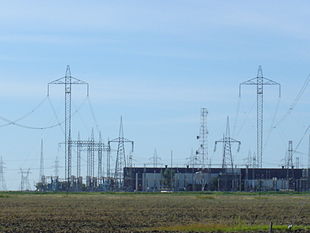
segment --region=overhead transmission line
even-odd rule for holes
[[[276,124],[274,124],[273,128],[275,128],[279,126],[293,111],[297,105],[299,101],[303,95],[305,91],[309,85],[310,81],[310,74],[309,74],[306,79],[302,87],[295,98],[294,99],[288,110],[286,112],[280,119]]]
[[[63,128],[61,127],[64,123],[66,121],[60,121],[55,109],[55,108],[52,103],[49,96],[46,96],[43,100],[30,111],[26,113],[20,117],[14,120],[11,120],[5,117],[1,116],[0,115],[0,120],[1,120],[8,123],[0,125],[0,127],[6,127],[11,125],[16,126],[22,128],[37,130],[42,130],[54,128],[58,126],[60,127],[63,132]],[[47,100],[48,100],[50,108],[51,108],[53,113],[56,120],[56,123],[50,125],[44,126],[34,126],[18,123],[20,121],[26,118],[32,114],[42,106],[46,101]],[[74,115],[79,112],[82,107],[85,103],[86,101],[86,97],[84,100],[73,113],[72,115]]]

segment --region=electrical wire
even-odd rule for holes
[[[274,126],[273,128],[275,128],[279,126],[293,111],[297,105],[299,101],[303,95],[309,85],[310,81],[310,74],[309,74],[306,79],[302,87],[295,98],[294,99],[292,103],[287,111]]]
[[[235,135],[236,127],[238,122],[240,109],[241,97],[238,97],[237,107],[236,114],[234,121],[232,134],[233,136]]]
[[[267,146],[269,141],[269,139],[274,128],[274,123],[275,125],[276,118],[278,114],[279,106],[280,106],[281,98],[279,97],[277,102],[274,114],[272,118],[272,120],[269,130],[267,132],[266,141],[265,139],[264,148],[268,147]]]
[[[0,126],[1,127],[5,127],[13,124],[13,122],[15,123],[24,119],[33,113],[43,105],[47,99],[47,95],[43,100],[30,111],[26,113],[20,117],[14,120],[12,120],[12,121],[4,117],[1,117],[0,115],[0,119],[4,121],[9,122],[1,125]]]
[[[97,132],[100,132],[100,128],[95,115],[94,110],[91,103],[89,95],[87,98],[88,102],[88,105],[90,109],[92,117],[94,121],[96,128]]]

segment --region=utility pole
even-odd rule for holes
[[[232,154],[231,147],[233,143],[237,143],[238,144],[238,148],[237,150],[239,153],[241,142],[230,137],[230,132],[229,117],[227,117],[226,129],[226,133],[223,137],[223,139],[215,141],[214,153],[216,150],[217,143],[223,143],[223,153],[222,164],[222,168],[226,168],[230,167],[232,170],[232,172],[234,167],[233,162],[233,158]]]
[[[70,187],[70,180],[72,173],[72,158],[71,137],[71,120],[72,116],[71,107],[71,101],[72,85],[78,84],[81,85],[87,85],[87,96],[89,96],[89,86],[87,82],[77,79],[71,76],[70,66],[68,65],[67,65],[65,77],[60,78],[49,83],[48,84],[48,91],[47,95],[49,96],[49,89],[50,85],[56,84],[60,85],[64,85],[65,89],[65,177],[68,181],[68,187]]]
[[[118,145],[116,158],[115,169],[114,178],[117,183],[118,183],[118,187],[119,189],[122,188],[123,184],[123,171],[126,166],[127,161],[126,160],[125,147],[125,143],[130,143],[131,145],[131,150],[133,153],[134,145],[134,141],[129,140],[125,138],[124,137],[123,127],[122,116],[120,120],[119,137],[110,141],[108,141],[108,147],[110,148],[111,143],[117,143]]]
[[[263,100],[264,86],[267,85],[277,85],[279,88],[279,97],[281,97],[281,85],[278,83],[274,81],[267,78],[263,77],[263,73],[262,68],[260,65],[258,69],[257,77],[241,83],[240,85],[239,83],[239,97],[241,97],[241,86],[244,85],[252,85],[256,86],[257,96],[257,156],[258,168],[262,168],[263,161],[262,163],[263,156],[263,108],[264,98]]]
[[[208,158],[208,137],[207,120],[208,110],[205,108],[201,108],[200,121],[200,131],[199,136],[197,136],[198,141],[199,139],[199,147],[196,152],[196,155],[199,155],[200,159],[201,167],[204,168],[206,166]]]
[[[0,164],[0,191],[4,191],[7,190],[6,183],[4,177],[4,167],[5,169],[4,164],[2,157],[1,155]]]

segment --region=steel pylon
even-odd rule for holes
[[[72,162],[71,133],[71,120],[72,118],[71,113],[72,115],[71,108],[71,101],[72,85],[76,84],[85,85],[87,86],[87,97],[89,94],[89,84],[86,82],[78,79],[71,76],[70,66],[68,65],[67,64],[66,72],[65,76],[49,83],[48,84],[48,96],[49,94],[49,89],[50,85],[55,84],[57,84],[64,85],[65,89],[65,179],[67,179],[69,184],[72,173]]]
[[[264,100],[263,96],[264,92],[264,86],[267,85],[277,85],[279,88],[279,98],[281,95],[281,85],[278,83],[274,81],[267,78],[263,77],[263,73],[262,68],[260,65],[258,68],[257,77],[251,79],[240,84],[239,85],[239,96],[241,96],[241,86],[244,85],[252,85],[256,86],[257,98],[257,161],[259,168],[262,168],[263,152],[263,110]]]

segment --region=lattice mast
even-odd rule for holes
[[[98,178],[101,182],[103,175],[103,168],[102,164],[103,156],[103,145],[101,132],[99,132],[99,138],[98,153]]]
[[[77,177],[80,177],[81,175],[81,143],[80,132],[78,132],[77,145]]]
[[[153,156],[150,158],[152,162],[154,168],[158,167],[159,164],[161,164],[161,159],[158,155],[156,147],[154,150]]]
[[[308,145],[308,167],[307,167],[309,171],[310,167],[310,136],[309,134]],[[310,176],[310,174],[307,175]]]
[[[54,173],[55,177],[58,177],[59,175],[59,161],[57,155],[55,160],[54,167]]]
[[[0,191],[3,191],[7,190],[6,184],[4,176],[4,163],[1,155],[0,162]]]
[[[40,161],[40,171],[39,178],[41,182],[44,182],[45,181],[44,168],[44,161],[43,146],[43,139],[41,139],[41,146]]]
[[[263,155],[263,121],[264,123],[263,114],[263,110],[264,100],[263,96],[264,92],[264,86],[267,85],[275,85],[279,87],[279,98],[281,95],[281,85],[278,83],[274,81],[267,78],[263,77],[263,73],[262,68],[263,67],[259,66],[257,74],[257,77],[244,82],[239,85],[239,98],[241,95],[241,86],[244,85],[252,85],[256,86],[257,98],[257,156],[258,168],[262,168],[263,161],[262,163]]]
[[[234,167],[233,162],[232,149],[232,144],[236,143],[237,145],[238,143],[238,147],[237,151],[241,150],[240,149],[241,142],[230,137],[230,130],[229,117],[227,117],[226,129],[226,133],[223,137],[223,139],[215,141],[214,153],[216,150],[217,144],[219,143],[223,143],[223,153],[222,164],[222,168],[229,168],[233,169]]]
[[[110,148],[111,143],[116,143],[118,144],[117,151],[115,167],[114,178],[118,183],[118,186],[120,189],[123,184],[123,174],[124,166],[125,168],[127,163],[126,159],[125,148],[125,143],[130,143],[131,145],[131,150],[133,153],[134,146],[134,142],[125,138],[124,139],[124,134],[123,127],[122,116],[120,120],[119,137],[115,139],[108,142],[108,147]]]
[[[289,169],[289,168],[293,168],[294,167],[293,160],[293,144],[292,140],[289,140],[288,144],[288,148],[287,161],[286,167]]]
[[[208,112],[206,108],[201,108],[200,121],[200,131],[199,136],[197,136],[198,141],[199,139],[199,147],[196,152],[196,156],[197,154],[199,156],[199,160],[202,168],[205,168],[207,163],[208,157],[208,135],[207,122],[207,118]]]
[[[29,181],[30,170],[29,167],[27,171],[25,171],[22,169],[20,169],[21,179],[21,187],[20,185],[21,191],[27,191],[31,190],[30,182]]]
[[[72,173],[72,157],[71,136],[71,126],[72,121],[71,102],[72,85],[77,84],[83,85],[87,85],[87,97],[89,94],[89,86],[87,82],[77,79],[71,76],[70,66],[68,65],[67,65],[65,77],[63,77],[52,82],[48,83],[48,96],[49,94],[49,86],[53,84],[59,84],[64,85],[65,89],[65,179],[67,179],[69,183]]]

